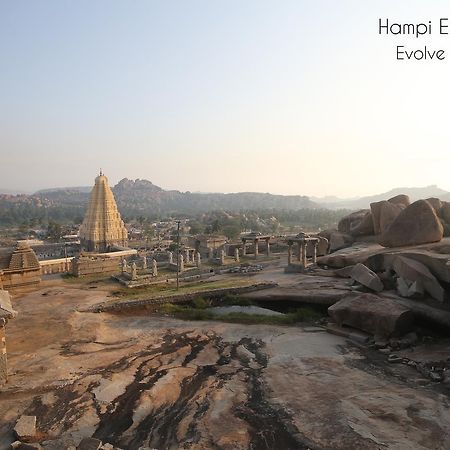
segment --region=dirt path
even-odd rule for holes
[[[47,449],[64,449],[79,442],[84,436],[95,436],[122,449],[137,449],[141,446],[160,449],[383,449],[449,449],[450,419],[448,396],[420,380],[416,371],[405,367],[396,369],[372,360],[340,338],[310,327],[284,327],[181,321],[162,317],[84,313],[77,310],[106,299],[108,288],[81,289],[77,286],[54,282],[38,291],[14,298],[14,306],[19,312],[18,318],[8,324],[8,346],[11,377],[9,383],[0,395],[0,449],[6,448],[13,439],[11,431],[18,416],[23,413],[37,415],[39,429]]]

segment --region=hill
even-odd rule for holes
[[[359,198],[345,199],[340,199],[329,201],[329,198],[314,198],[314,201],[323,207],[331,209],[337,209],[344,208],[357,210],[358,209],[370,208],[370,203],[388,199],[400,194],[405,194],[409,196],[412,201],[433,197],[441,198],[440,199],[450,201],[450,193],[434,185],[424,187],[416,187],[410,188],[406,187],[400,188],[395,188],[389,191],[379,194]]]

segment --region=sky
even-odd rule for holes
[[[0,189],[31,191],[43,188],[92,185],[100,167],[113,185],[122,178],[145,178],[166,189],[208,192],[230,192],[251,191],[318,196],[354,197],[383,192],[395,187],[436,185],[450,191],[449,113],[450,103],[450,36],[438,35],[438,19],[450,16],[450,1],[381,0],[372,1],[350,0],[100,0],[46,1],[0,0]],[[379,36],[378,18],[400,23],[433,22],[432,36]],[[397,61],[395,52],[398,44],[409,49],[445,50],[445,61]]]

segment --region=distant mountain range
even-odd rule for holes
[[[234,212],[253,210],[275,210],[296,211],[304,209],[342,209],[355,210],[369,208],[371,202],[385,200],[401,193],[409,195],[412,201],[421,198],[438,197],[443,200],[450,201],[450,193],[435,186],[416,188],[397,188],[381,194],[359,198],[341,199],[336,197],[314,198],[297,195],[275,195],[267,193],[247,192],[226,194],[220,193],[196,193],[173,190],[165,190],[147,180],[131,180],[124,178],[112,188],[121,214],[125,217],[160,217],[182,215],[196,215],[218,210]],[[86,209],[92,187],[83,187],[59,188],[41,190],[31,195],[23,194],[18,195],[0,194],[0,225],[11,225],[31,221],[45,222],[49,219],[64,222],[81,221]]]
[[[295,195],[284,196],[265,193],[247,192],[227,194],[219,193],[202,193],[182,192],[174,190],[165,190],[147,180],[131,180],[124,178],[112,188],[115,197],[119,208],[123,215],[127,216],[145,215],[158,215],[175,213],[182,214],[194,214],[206,212],[213,210],[222,210],[235,211],[253,209],[276,209],[297,210],[307,208],[318,208],[318,205],[305,196]],[[92,187],[78,187],[74,188],[50,189],[38,191],[34,195],[55,205],[63,206],[78,205],[86,206],[89,198],[89,193]]]
[[[396,188],[380,194],[358,198],[344,199],[340,199],[336,197],[322,197],[324,198],[311,197],[311,200],[323,207],[329,209],[339,209],[343,208],[352,210],[370,208],[370,203],[388,199],[400,194],[405,194],[409,196],[412,201],[434,197],[447,201],[450,201],[450,192],[441,189],[435,185],[431,185],[426,187],[400,188]]]

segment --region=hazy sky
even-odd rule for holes
[[[146,178],[165,188],[195,191],[259,191],[288,194],[356,196],[384,191],[396,186],[422,186],[434,183],[450,191],[450,36],[438,36],[438,18],[450,16],[450,1],[378,0],[205,0],[115,1],[111,0],[43,1],[0,0],[0,188],[31,190],[47,187],[91,185],[101,166],[112,184],[123,178]],[[436,28],[432,37],[378,36],[379,17],[403,23],[432,20]],[[447,58],[443,61],[395,61],[396,44],[411,48],[445,49]]]

